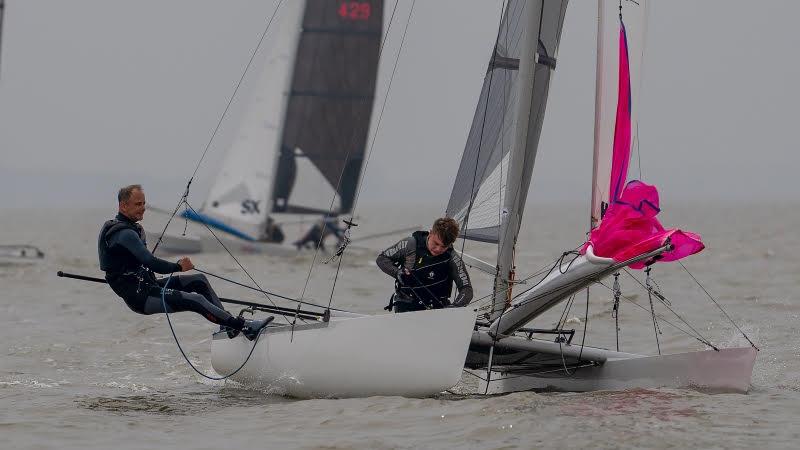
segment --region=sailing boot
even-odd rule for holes
[[[255,320],[251,320],[247,321],[243,329],[242,327],[242,332],[246,338],[252,341],[260,334],[261,330],[274,320],[274,316],[270,316],[264,319]]]
[[[238,316],[231,319],[234,323],[220,326],[220,331],[226,331],[228,337],[231,339],[235,338],[239,333],[246,325],[246,320],[240,316]]]

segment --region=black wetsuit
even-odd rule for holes
[[[335,235],[340,241],[344,235],[344,230],[339,227],[336,218],[327,217],[316,223],[315,223],[301,239],[292,243],[299,249],[306,247],[310,247],[314,248],[318,246],[321,250],[325,251],[324,240],[330,235]]]
[[[123,299],[128,307],[135,312],[146,315],[165,312],[162,297],[162,289],[168,281],[164,296],[168,312],[192,311],[202,315],[211,322],[239,330],[245,325],[244,319],[233,316],[225,310],[205,276],[201,274],[187,275],[174,275],[170,278],[156,279],[152,272],[163,274],[178,272],[182,269],[178,264],[155,257],[147,248],[144,231],[141,226],[119,213],[116,218],[105,222],[98,238],[98,250],[101,269],[106,272],[106,279],[114,292]]]
[[[449,306],[463,307],[468,305],[474,295],[469,277],[462,260],[451,247],[438,256],[433,256],[427,249],[428,232],[417,231],[410,237],[403,239],[393,246],[383,251],[377,258],[376,263],[382,271],[396,279],[396,291],[390,304],[398,312],[443,308]],[[457,286],[458,294],[451,304],[449,300],[454,282]],[[410,275],[405,275],[405,270],[409,271]]]

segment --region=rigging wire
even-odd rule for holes
[[[587,334],[588,322],[589,302],[590,298],[589,291],[589,286],[586,289],[586,301],[584,321],[584,327],[581,340],[580,351],[575,364],[581,364],[582,353],[585,346],[585,339]],[[563,341],[558,340],[562,364],[565,374],[570,377],[574,376],[577,373],[578,369],[586,366],[575,366],[571,374],[567,366],[563,351]],[[571,299],[574,299],[575,295],[574,293]]]
[[[716,350],[716,346],[705,338],[690,324],[673,309],[669,305],[665,303],[665,307],[677,318],[687,326],[693,333],[686,330],[675,324],[661,315],[656,313],[657,318],[684,334],[697,340],[707,346]],[[539,281],[533,286],[515,296],[517,298],[537,286],[561,263],[563,263],[563,257],[571,252],[565,252],[562,256],[556,259],[555,263]],[[586,276],[578,279],[559,288],[560,291],[567,290],[591,278],[591,276]],[[620,297],[649,313],[649,311],[645,308],[625,295],[621,295]],[[530,302],[535,301],[539,298],[537,296],[515,305],[520,307]],[[612,288],[604,284],[600,279],[595,282],[613,292]],[[642,288],[647,289],[642,283],[626,270],[626,273],[633,277]],[[542,269],[537,273],[525,279],[529,279],[542,273],[545,269]],[[487,298],[490,294],[472,302],[475,303]]]
[[[256,335],[251,348],[247,356],[238,368],[226,375],[216,377],[208,375],[200,371],[190,360],[182,347],[176,334],[170,318],[165,299],[165,294],[167,290],[167,286],[171,280],[173,274],[171,272],[168,278],[161,290],[162,306],[171,332],[176,344],[182,355],[190,367],[197,373],[207,379],[217,381],[224,380],[238,373],[247,363],[251,357],[258,342],[261,333],[260,332]]]
[[[718,351],[719,350],[715,345],[705,338],[684,319],[673,310],[668,308],[676,317],[689,327],[695,334],[693,334],[668,320],[661,315],[657,314],[658,319],[665,323],[666,323],[686,335],[693,338],[706,346]],[[648,313],[651,312],[646,308],[625,295],[621,295],[621,299],[625,300]],[[598,284],[613,292],[612,288],[601,281],[597,281]]]
[[[648,266],[645,270],[646,274],[646,285],[650,307],[652,320],[654,328],[654,334],[656,342],[659,356],[661,355],[661,351],[660,347],[659,336],[661,332],[658,324],[654,307],[653,298],[654,293],[659,299],[661,296],[661,294],[655,290],[654,281],[650,275],[652,267]],[[657,286],[656,282],[655,286]]]
[[[300,305],[306,305],[326,309],[325,306],[281,295],[273,292],[267,291],[238,282],[229,278],[202,270],[195,267],[195,270],[199,272],[228,282],[254,291],[266,294],[279,298],[294,302]],[[334,308],[329,308],[335,311],[350,313],[352,313],[352,311]]]
[[[375,131],[372,137],[364,164],[362,174],[366,174],[374,147],[375,141],[379,133],[380,127],[385,109],[397,67],[398,62],[404,46],[404,42],[411,19],[416,0],[413,0],[409,12],[408,18],[402,36],[398,52],[389,81],[386,94],[377,121]],[[361,192],[365,183],[363,180],[364,176],[362,175],[362,180],[357,189],[353,204],[353,210],[351,217],[355,215],[355,212]],[[394,17],[394,10],[391,16]],[[387,29],[387,39],[388,37],[388,27]],[[394,6],[397,7],[397,1]]]
[[[194,170],[187,183],[184,193],[178,202],[174,210],[163,229],[152,251],[153,255],[161,243],[168,227],[171,221],[175,216],[179,208],[188,197],[191,183],[208,151],[225,118],[248,71],[258,51],[261,46],[268,31],[271,26],[279,8],[284,0],[279,0],[270,17],[264,30],[261,35],[257,45],[251,54],[250,58],[244,69],[224,110],[221,115],[215,128],[205,148],[203,153],[198,161]]]
[[[676,312],[671,306],[671,302],[668,301],[666,297],[659,293],[657,296],[661,301],[661,302],[671,313],[688,327],[693,332],[698,336],[702,337],[701,333],[695,329],[692,325]],[[647,286],[631,273],[629,269],[624,269],[627,274],[639,284],[643,289],[647,290]],[[712,344],[711,347],[715,348]]]
[[[685,266],[681,261],[677,261],[686,272],[694,281],[708,297],[734,326],[750,344],[755,350],[760,350],[752,341],[747,335],[733,320],[728,314],[721,306],[701,283],[694,276]]]
[[[227,247],[212,229],[207,224],[203,223],[205,227],[228,254],[235,261],[238,266],[247,276],[250,280],[273,306],[277,306],[272,299],[267,291],[264,290],[245,267]],[[183,202],[193,213],[198,214],[197,212],[184,198]],[[289,322],[286,314],[280,314],[283,319]]]
[[[319,252],[320,248],[325,237],[325,232],[327,228],[327,224],[323,219],[320,236],[316,246],[312,261],[309,267],[306,280],[300,294],[300,298],[304,298]],[[378,61],[381,58],[395,15],[399,1],[400,0],[396,0],[388,24],[378,51]],[[334,204],[346,167],[346,163],[342,168],[329,207],[328,215],[332,214]],[[347,229],[345,231],[346,235],[349,239],[349,231],[353,223],[355,212],[355,206],[357,202],[357,195],[352,208],[352,211]],[[337,249],[340,262],[347,244],[342,248]],[[346,162],[349,158],[351,149],[349,146],[345,159]],[[334,280],[334,286],[340,269],[337,265],[337,271]],[[366,172],[366,161],[365,165],[362,173]],[[387,98],[389,90],[387,88]],[[332,260],[336,255],[331,257]],[[331,299],[333,294],[331,292]]]

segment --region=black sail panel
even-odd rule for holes
[[[307,0],[296,57],[273,190],[273,212],[327,212],[335,192],[339,204],[334,203],[334,212],[345,213],[351,211],[364,158],[376,85],[379,52],[383,23],[383,1],[358,1]]]

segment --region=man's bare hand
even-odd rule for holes
[[[187,257],[182,257],[184,258],[179,259],[177,263],[181,268],[181,272],[185,272],[194,269],[194,266],[191,260]]]

